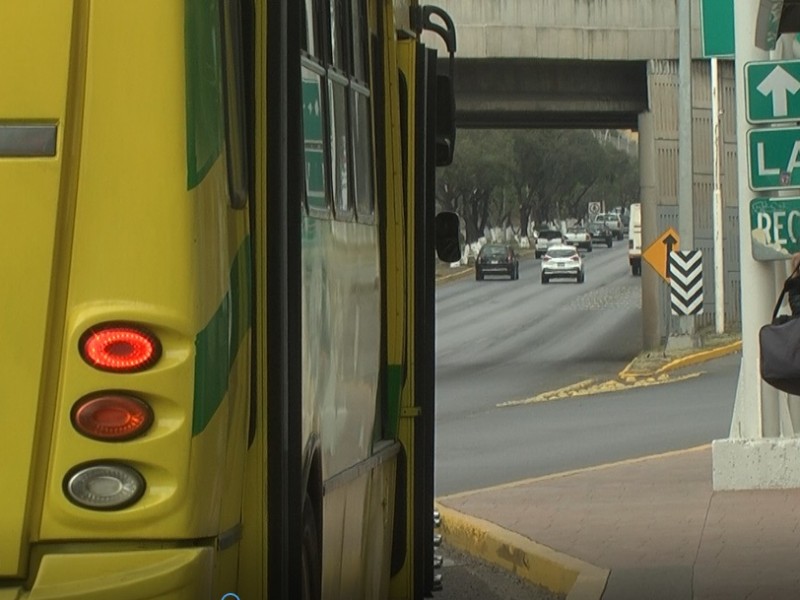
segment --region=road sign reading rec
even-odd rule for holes
[[[751,129],[747,132],[748,140],[748,158],[750,170],[750,187],[754,190],[778,190],[800,187],[800,127],[780,127],[774,128]]]
[[[772,198],[758,197],[750,200],[751,253],[754,259],[761,261],[784,260],[791,258],[792,254],[800,251],[800,198]]]
[[[745,64],[747,121],[754,124],[767,123],[788,122],[800,120],[800,75],[800,60],[791,60],[787,61],[773,61],[753,62]]]

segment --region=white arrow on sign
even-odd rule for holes
[[[768,96],[772,93],[773,111],[775,117],[787,116],[788,112],[788,94],[794,94],[800,90],[800,83],[790,74],[780,66],[776,66],[770,73],[758,86],[757,89],[762,95]]]

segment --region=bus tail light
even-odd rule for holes
[[[145,433],[153,422],[153,411],[147,403],[137,397],[123,393],[115,392],[104,392],[85,397],[77,401],[72,408],[71,417],[73,425],[78,432],[90,438],[105,441],[122,441],[129,440]]]
[[[110,461],[109,463],[96,463],[77,467],[68,473],[64,481],[64,491],[69,500],[75,504],[84,508],[95,510],[117,510],[128,507],[138,501],[142,496],[145,490],[145,481],[141,474],[132,467]]]
[[[106,323],[94,327],[86,331],[80,339],[80,349],[81,355],[86,362],[97,369],[118,372],[136,372],[144,370],[150,367],[159,359],[161,352],[161,346],[159,340],[152,334],[143,328],[133,325]]]

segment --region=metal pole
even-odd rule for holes
[[[678,0],[679,37],[679,141],[678,188],[679,232],[681,249],[690,249],[694,248],[693,223],[693,180],[692,135],[691,40],[691,0]],[[694,335],[694,316],[682,316],[680,320],[680,333]]]
[[[713,226],[715,310],[715,330],[717,334],[723,333],[725,329],[724,271],[723,264],[724,257],[722,233],[723,227],[723,206],[721,190],[721,169],[722,143],[720,125],[719,81],[718,72],[718,60],[715,56],[710,59],[711,66],[711,101],[713,140]]]

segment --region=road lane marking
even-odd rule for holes
[[[496,407],[505,407],[539,403],[568,398],[614,392],[624,391],[629,389],[674,383],[697,377],[705,373],[704,370],[675,377],[663,373],[659,375],[625,381],[611,380],[595,384],[593,380],[587,380],[555,390],[542,393],[527,399],[508,401],[496,404]]]

